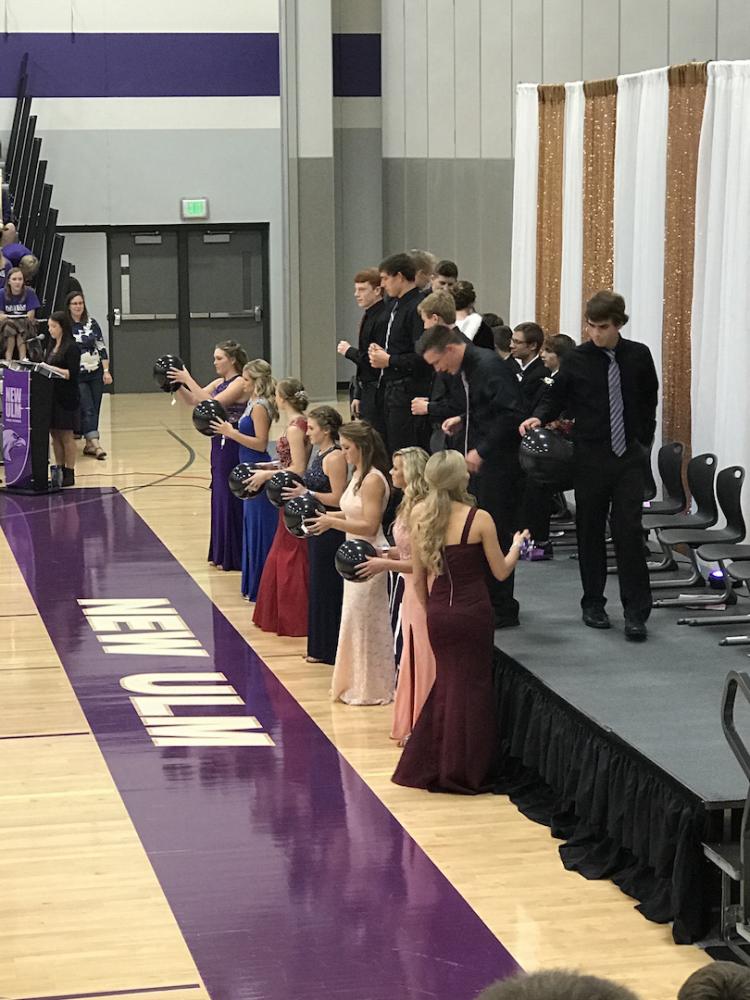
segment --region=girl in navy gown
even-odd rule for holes
[[[306,539],[296,537],[286,530],[283,518],[283,510],[278,510],[275,536],[262,573],[253,618],[254,624],[265,631],[271,631],[283,636],[307,636],[308,602],[308,556]],[[295,378],[286,378],[277,383],[276,402],[279,411],[288,421],[286,431],[277,441],[277,454],[280,467],[303,476],[309,459],[310,447],[306,434],[307,422],[305,415],[308,399],[302,383]],[[274,470],[258,470],[248,482],[256,490],[273,475]]]
[[[222,435],[214,435],[211,442],[211,530],[208,560],[210,564],[224,570],[241,570],[242,561],[243,511],[242,502],[229,491],[228,475],[239,461],[238,443]],[[218,377],[202,388],[186,369],[170,369],[168,373],[170,380],[181,384],[177,397],[193,408],[202,400],[214,398],[224,406],[230,423],[235,426],[242,415],[250,392],[240,374],[248,360],[244,349],[234,341],[225,341],[216,345],[213,362]]]
[[[267,449],[271,423],[279,417],[275,399],[276,383],[272,376],[270,365],[264,359],[255,359],[244,366],[242,376],[250,396],[248,402],[236,428],[226,421],[212,422],[213,431],[237,442],[239,446],[239,461],[247,464],[272,463]],[[278,513],[266,496],[264,491],[243,502],[244,531],[243,536],[241,592],[246,599],[252,602],[256,600],[262,572],[275,535],[278,521]]]
[[[343,594],[343,580],[336,570],[334,562],[336,551],[345,538],[343,531],[330,530],[321,535],[308,535],[309,581],[307,661],[334,664],[339,635]],[[338,443],[338,433],[343,421],[339,412],[330,406],[319,406],[309,412],[307,434],[310,441],[318,450],[304,475],[305,485],[284,491],[284,499],[308,493],[324,505],[329,512],[339,510],[339,501],[346,487],[348,474],[347,462]]]
[[[491,790],[497,738],[492,669],[494,631],[493,612],[487,584],[488,573],[501,581],[509,576],[518,561],[521,545],[528,532],[516,532],[508,556],[502,554],[493,520],[486,511],[478,510],[467,490],[469,476],[463,455],[451,449],[431,456],[424,471],[430,492],[413,510],[410,529],[414,586],[418,597],[426,609],[428,633],[436,661],[436,679],[392,778],[397,784],[434,791],[473,794]]]

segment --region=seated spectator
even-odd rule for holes
[[[31,250],[18,241],[16,226],[11,222],[3,225],[1,244],[3,254],[13,267],[17,267],[22,257],[31,255]]]
[[[434,273],[438,262],[437,257],[429,251],[414,249],[407,252],[414,262],[416,270],[415,277],[415,283],[418,289],[425,294],[430,293]]]
[[[14,267],[8,275],[6,286],[0,292],[0,337],[6,361],[12,361],[15,350],[19,360],[25,360],[27,356],[27,340],[36,334],[35,315],[41,304],[34,290],[25,285],[22,270]]]
[[[34,254],[26,254],[20,260],[18,265],[24,276],[24,281],[27,286],[32,287],[39,269],[39,260]]]
[[[690,975],[678,992],[678,1000],[750,1000],[750,969],[732,962],[716,961],[699,969]]]
[[[3,254],[2,249],[0,249],[0,289],[4,288],[7,281],[7,277],[12,269],[12,265]]]
[[[549,970],[526,974],[521,974],[496,982],[481,993],[475,1000],[638,1000],[637,995],[625,987],[610,980],[565,970]]]
[[[455,301],[456,311],[456,326],[465,336],[477,346],[494,350],[494,338],[490,329],[483,321],[483,317],[476,311],[474,306],[476,295],[473,284],[469,281],[462,280],[456,282],[450,289]]]
[[[438,262],[432,280],[432,291],[450,291],[458,279],[458,269],[456,264],[452,261],[446,259]]]

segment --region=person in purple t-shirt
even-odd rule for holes
[[[5,257],[14,267],[18,266],[21,259],[26,256],[32,256],[31,250],[19,241],[16,226],[10,222],[4,225],[2,231],[2,251]]]
[[[13,268],[9,273],[5,287],[0,290],[0,336],[6,361],[12,361],[15,349],[20,360],[27,359],[27,340],[36,334],[35,311],[40,308],[40,302],[34,290],[25,285],[23,273],[19,268]]]

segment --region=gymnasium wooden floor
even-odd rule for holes
[[[77,486],[115,486],[215,606],[220,609],[308,715],[525,970],[565,966],[617,979],[651,1000],[672,999],[685,978],[708,960],[698,948],[673,945],[669,927],[651,924],[636,912],[631,901],[609,882],[590,882],[563,869],[548,830],[525,819],[507,799],[491,795],[469,799],[430,795],[398,787],[389,782],[399,752],[388,739],[389,708],[356,709],[329,703],[329,668],[304,662],[304,640],[278,639],[252,627],[249,605],[240,597],[238,574],[224,574],[206,564],[209,494],[208,442],[193,430],[188,409],[157,395],[105,397],[101,433],[110,457],[103,463],[80,457],[76,471]],[[0,998],[11,1000],[147,995],[160,1000],[180,995],[192,1000],[207,996],[194,961],[4,535],[0,534],[0,821],[3,848],[0,857]]]

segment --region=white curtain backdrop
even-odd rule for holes
[[[583,140],[585,99],[582,81],[565,84],[562,246],[559,331],[580,340],[582,325],[582,270],[583,256],[582,233],[583,197]]]
[[[519,84],[516,90],[516,112],[515,127],[512,250],[510,299],[510,320],[511,327],[536,315],[536,247],[539,125],[537,84]]]
[[[750,468],[750,229],[750,61],[709,63],[708,86],[700,143],[696,193],[696,215],[692,328],[692,420],[693,454],[709,451],[717,453],[719,468],[737,464]],[[750,502],[746,488],[743,508],[750,527]]]
[[[661,372],[664,280],[664,256],[667,146],[669,95],[668,70],[662,69],[618,77],[615,166],[614,221],[614,289],[624,296],[630,320],[624,331],[626,336],[644,343],[650,348],[657,372]],[[653,460],[655,470],[658,449],[662,441],[660,395]]]

